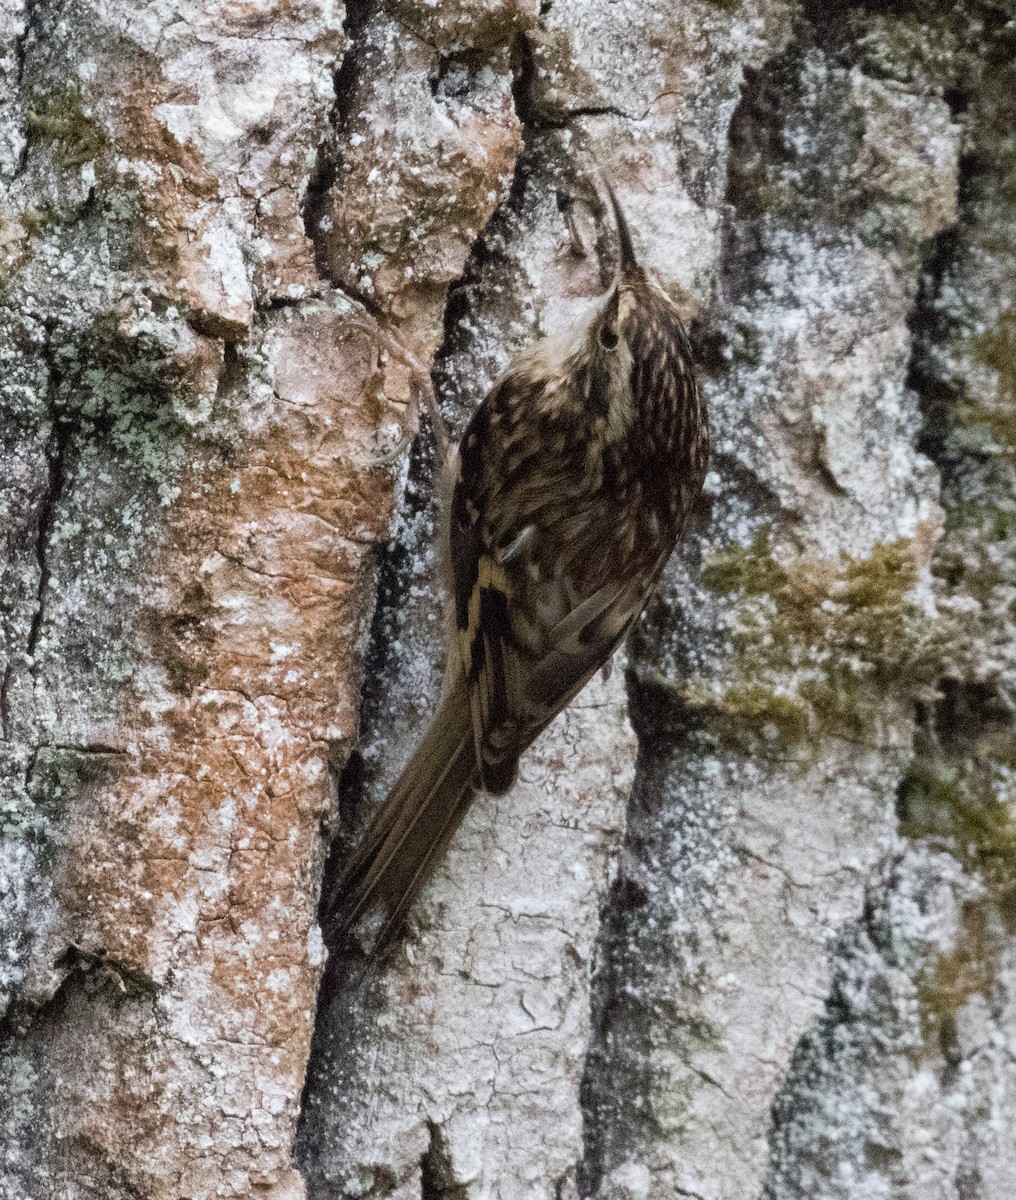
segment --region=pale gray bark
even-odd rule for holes
[[[895,6],[747,0],[560,0],[184,5],[3,0],[0,4],[0,510],[3,519],[0,788],[0,1198],[396,1197],[765,1200],[1000,1200],[1016,1191],[1016,827],[1014,820],[1016,618],[1016,6],[1009,0]],[[535,745],[509,798],[477,801],[387,968],[364,982],[337,963],[315,1015],[323,955],[314,915],[329,838],[347,842],[406,758],[440,691],[442,620],[431,441],[382,465],[419,390],[404,350],[426,365],[456,429],[515,351],[574,319],[611,277],[611,230],[596,196],[601,171],[627,209],[639,251],[692,323],[717,449],[695,525],[628,648]],[[575,252],[563,215],[569,208],[586,253]]]

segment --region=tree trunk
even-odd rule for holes
[[[143,4],[114,0],[0,0],[0,605],[0,1197],[4,1200],[203,1200],[210,1197],[698,1200],[1003,1200],[1016,1190],[1016,212],[1016,0],[882,4],[773,0],[420,0]],[[440,691],[443,628],[433,445],[427,423],[409,451],[426,370],[456,431],[515,351],[568,324],[610,281],[613,257],[603,177],[627,209],[639,252],[689,320],[714,429],[715,456],[695,524],[627,648],[532,747],[511,795],[475,803],[390,962],[369,976],[324,953],[315,916],[320,887],[412,749]]]

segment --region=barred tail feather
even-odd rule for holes
[[[473,784],[476,762],[466,686],[460,679],[453,686],[415,752],[370,823],[333,890],[324,920],[326,942],[333,946],[346,940],[362,924],[371,957],[379,954],[395,935],[475,796]]]

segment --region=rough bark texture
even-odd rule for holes
[[[0,0],[0,1197],[4,1200],[234,1197],[699,1200],[1004,1200],[1016,1191],[1016,128],[1016,1],[400,0],[373,2]],[[448,420],[458,428],[514,351],[571,320],[610,279],[612,232],[595,195],[600,170],[627,208],[640,251],[691,321],[718,444],[696,526],[613,674],[597,680],[533,747],[511,796],[476,803],[391,963],[370,977],[325,960],[314,915],[331,839],[338,858],[407,755],[440,690],[441,618],[431,439],[395,455],[419,394],[410,357],[430,368]],[[569,209],[587,253],[577,254],[563,220]]]

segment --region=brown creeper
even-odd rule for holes
[[[702,486],[709,450],[707,414],[694,379],[688,338],[673,302],[637,263],[624,215],[608,187],[621,249],[616,280],[589,320],[561,337],[540,341],[515,359],[477,408],[453,456],[448,555],[453,611],[443,703],[420,744],[372,821],[323,910],[326,940],[334,944],[369,916],[371,953],[377,953],[395,934],[479,789],[503,795],[515,782],[520,755],[615,651],[645,608]]]

